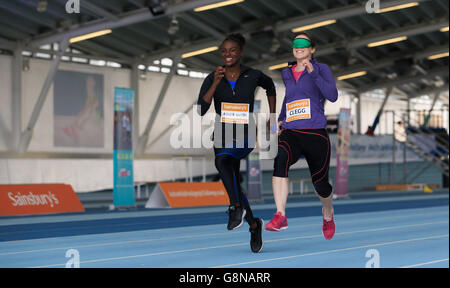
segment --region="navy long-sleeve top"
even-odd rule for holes
[[[267,96],[276,96],[275,86],[272,79],[260,71],[241,64],[241,73],[238,78],[233,89],[232,85],[224,77],[217,86],[213,97],[216,114],[216,118],[214,134],[220,133],[223,136],[228,129],[233,129],[230,131],[236,131],[236,125],[242,125],[244,133],[241,135],[235,135],[232,140],[241,139],[247,139],[249,124],[252,128],[255,123],[251,114],[254,110],[255,91],[258,86],[266,90]],[[198,105],[198,112],[202,117],[209,109],[211,105],[202,99],[210,88],[214,80],[214,72],[211,72],[205,79],[201,87],[197,103]]]

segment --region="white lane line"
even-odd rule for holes
[[[444,238],[449,236],[449,233],[444,235],[439,235],[427,237],[420,238],[410,239],[395,241],[390,242],[378,243],[367,245],[351,247],[339,249],[327,250],[310,253],[294,255],[290,256],[274,258],[245,262],[215,266],[211,268],[220,268],[238,266],[265,262],[285,260],[288,259],[297,258],[316,255],[326,254],[340,252],[354,250],[366,248],[384,246],[397,244],[411,242],[422,241],[426,240]]]
[[[52,251],[72,249],[76,249],[94,247],[128,244],[131,243],[144,243],[162,241],[185,239],[201,238],[205,237],[228,236],[233,236],[237,234],[243,234],[248,232],[246,231],[233,231],[233,235],[229,232],[216,233],[202,234],[196,234],[198,233],[188,235],[172,237],[165,237],[141,240],[136,240],[134,239],[122,241],[106,242],[95,243],[87,245],[83,245],[66,247],[61,247],[31,250],[15,251],[0,253],[0,256],[7,255],[11,255]],[[391,220],[411,217],[411,215],[399,215],[401,216],[391,217],[388,216],[384,217],[376,217],[364,219],[365,223],[373,221],[378,221],[383,219],[387,219]],[[432,216],[449,215],[445,212],[443,213],[427,213],[413,215],[416,217],[425,216]],[[313,224],[291,225],[290,227],[292,231],[292,229],[309,227],[319,225],[316,223],[311,223]],[[362,221],[360,219],[356,221],[339,221],[338,224],[346,224],[359,223]],[[67,241],[67,237],[64,237],[64,240]],[[1,242],[0,245],[1,248]]]
[[[116,260],[145,257],[161,255],[173,254],[190,252],[206,250],[240,246],[249,245],[248,242],[239,242],[241,243],[236,243],[216,246],[212,246],[199,248],[195,248],[182,250],[166,251],[144,254],[133,255],[108,258],[102,258],[84,261],[79,262],[82,263],[87,263],[104,262]],[[439,222],[432,222],[428,223],[416,224],[397,226],[393,226],[381,228],[369,229],[356,231],[335,233],[335,237],[340,235],[344,235],[362,233],[370,232],[387,230],[398,229],[409,227],[414,227],[432,225],[440,224],[444,223],[448,223],[448,221],[443,221]],[[294,240],[303,239],[323,237],[323,234],[317,234],[313,235],[309,235],[296,237],[286,238],[282,238],[264,241],[266,243],[278,242],[283,241],[290,241]],[[65,266],[65,264],[52,264],[48,265],[31,267],[32,268],[41,268],[48,267]]]
[[[449,258],[445,258],[447,259],[443,259],[427,262],[411,265],[399,267],[400,268],[410,268],[422,266],[429,265],[442,262],[448,262],[449,260]]]
[[[73,246],[67,247],[61,247],[31,250],[15,251],[0,253],[0,256],[42,252],[84,248],[97,247],[117,245],[129,244],[134,243],[144,243],[162,241],[166,241],[184,239],[204,238],[208,237],[225,236],[233,236],[237,234],[247,234],[247,231],[234,231],[232,233],[228,232],[217,233],[201,234],[193,234],[181,236],[171,237],[166,237],[149,239],[141,240],[130,240],[109,242],[93,243],[95,244]],[[377,217],[364,219],[365,223],[372,221],[377,221],[381,219],[387,219],[391,220],[411,217],[411,215],[400,215],[402,216],[392,217],[387,216],[385,217]],[[319,225],[316,222],[311,224],[301,225],[292,225],[288,228],[293,229],[315,226]],[[361,218],[356,221],[340,221],[336,223],[343,224],[361,223]],[[438,215],[449,214],[447,213],[426,213],[422,214],[418,214],[413,216],[430,216],[435,214]],[[428,226],[428,223],[424,224]],[[293,238],[295,239],[299,237]]]
[[[81,261],[80,264],[111,261],[115,260],[119,260],[137,258],[153,256],[162,255],[181,253],[214,249],[230,247],[245,245],[248,245],[248,243],[234,243],[232,244],[223,245],[217,246],[213,246],[201,248],[195,248],[182,250],[168,251],[157,252],[155,253],[143,254],[127,256],[107,258],[103,258],[84,261]],[[65,266],[65,264],[50,264],[52,265],[38,266],[34,266],[29,268],[43,268],[50,267]]]
[[[339,236],[353,234],[357,233],[374,232],[383,231],[387,230],[398,229],[414,227],[427,226],[440,224],[449,223],[448,221],[442,221],[440,222],[433,222],[417,224],[404,225],[394,226],[385,227],[362,230],[345,232],[339,232],[335,233],[335,236]],[[289,241],[301,239],[310,238],[322,237],[324,236],[320,234],[321,235],[298,236],[300,237],[282,238],[278,239],[263,241],[266,243],[285,241]]]

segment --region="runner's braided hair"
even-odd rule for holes
[[[241,34],[239,33],[235,33],[237,34],[231,34],[226,37],[222,43],[222,44],[227,41],[232,41],[238,44],[242,51],[245,45],[246,41],[245,37]]]

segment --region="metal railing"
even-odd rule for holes
[[[412,181],[423,173],[427,168],[434,166],[438,168],[442,173],[448,177],[449,173],[449,139],[447,131],[444,127],[429,127],[424,125],[423,121],[410,117],[410,112],[418,112],[416,111],[385,111],[388,113],[392,113],[394,131],[393,136],[393,158],[392,165],[395,165],[396,160],[395,157],[395,143],[398,142],[403,144],[404,165],[406,160],[406,151],[408,148],[414,152],[419,157],[431,164],[414,174],[415,176],[408,181]],[[406,165],[404,166],[402,182],[406,183],[409,178],[406,171]],[[391,173],[395,173],[395,169],[391,169]],[[394,179],[395,175],[391,175],[392,179]],[[430,116],[432,111],[428,111]]]

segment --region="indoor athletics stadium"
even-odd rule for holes
[[[213,285],[251,282],[261,286],[269,281],[271,268],[449,268],[449,1],[443,0],[35,0],[0,0],[0,229],[0,268],[175,268],[191,272],[173,275],[179,283]],[[219,271],[213,276],[194,274],[198,271]],[[254,274],[239,273],[250,267]]]

